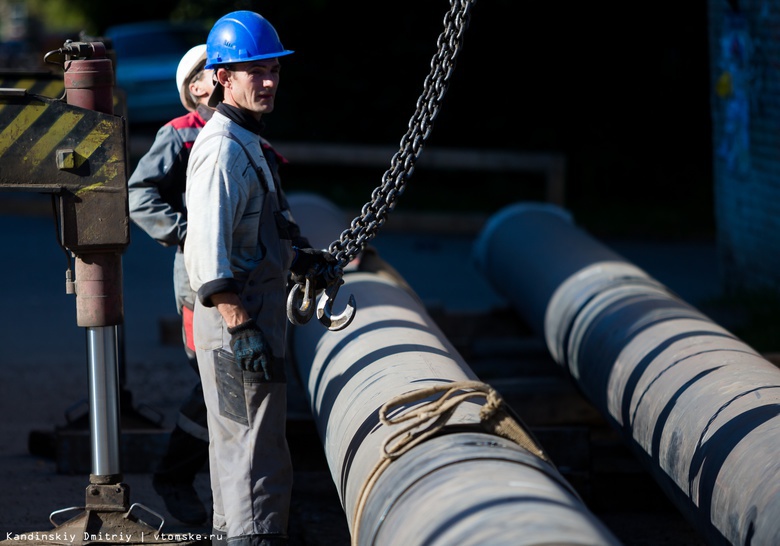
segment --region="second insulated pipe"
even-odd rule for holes
[[[343,331],[329,331],[316,321],[292,328],[291,339],[293,363],[305,390],[355,545],[467,545],[515,546],[550,544],[573,545],[615,545],[620,543],[586,507],[523,426],[479,380],[428,315],[418,297],[370,250],[360,257],[359,270],[345,274],[342,292],[354,294],[358,309],[353,323]],[[304,232],[315,246],[326,246],[339,232],[328,234],[327,201],[320,208],[308,196],[303,204],[290,195],[290,206]],[[338,216],[335,228],[345,225]]]
[[[475,246],[477,265],[491,283],[544,339],[554,360],[567,370],[582,391],[620,434],[670,498],[710,544],[778,546],[780,536],[780,371],[745,343],[680,298],[649,275],[579,229],[564,210],[543,204],[522,203],[505,208],[489,220]]]

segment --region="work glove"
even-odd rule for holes
[[[231,336],[230,345],[232,351],[240,367],[245,371],[258,372],[263,372],[264,376],[267,381],[271,381],[270,362],[267,343],[262,332],[253,319],[247,321],[227,329]]]
[[[293,281],[299,284],[304,284],[307,275],[311,276],[314,282],[315,290],[319,290],[324,289],[333,278],[335,268],[338,262],[334,256],[328,251],[311,248],[296,248],[296,257],[290,268]]]

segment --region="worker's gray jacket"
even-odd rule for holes
[[[177,312],[182,313],[182,305],[192,309],[195,295],[191,289],[181,254],[187,232],[187,223],[184,199],[186,184],[186,170],[191,148],[198,134],[212,115],[212,109],[200,104],[197,111],[175,118],[160,128],[151,147],[140,160],[128,182],[129,213],[132,220],[151,237],[164,246],[177,246],[177,251],[174,261],[174,291]]]
[[[299,234],[280,186],[277,170],[277,157],[269,147],[265,147],[259,136],[243,128],[220,113],[216,112],[199,135],[192,150],[189,164],[186,200],[190,216],[198,219],[197,223],[190,222],[185,249],[185,260],[191,286],[205,306],[211,306],[210,295],[221,292],[241,292],[245,280],[263,258],[263,243],[258,240],[261,221],[288,222],[289,232],[286,238],[293,238]],[[277,191],[283,218],[270,219],[262,218],[260,213],[266,193],[249,158],[250,153],[263,170],[267,182]],[[220,138],[213,135],[230,133],[234,138]]]

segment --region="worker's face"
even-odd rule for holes
[[[222,68],[218,69],[217,76],[220,82],[225,87],[224,98],[226,103],[251,112],[259,119],[262,115],[273,111],[275,96],[279,82],[280,66],[278,59],[274,58],[233,64],[229,70]]]

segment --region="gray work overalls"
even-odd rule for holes
[[[194,317],[194,334],[198,361],[208,413],[208,426],[210,437],[210,468],[214,507],[213,524],[215,531],[225,531],[231,546],[252,546],[263,542],[263,534],[286,535],[292,484],[292,465],[285,434],[287,395],[284,367],[287,322],[286,311],[286,275],[293,257],[290,241],[282,238],[277,223],[280,208],[279,193],[265,161],[260,165],[247,153],[266,191],[260,219],[259,238],[265,253],[260,263],[246,278],[240,296],[243,304],[264,334],[272,356],[272,378],[270,382],[265,380],[262,372],[243,371],[235,361],[230,348],[230,335],[220,314],[215,307],[205,307],[196,299]]]

